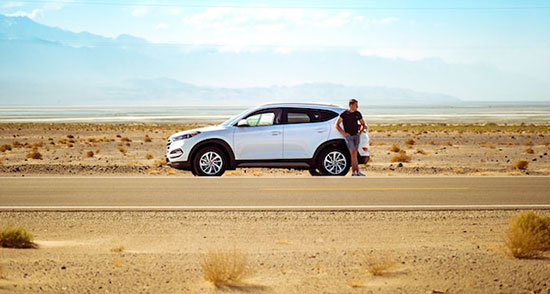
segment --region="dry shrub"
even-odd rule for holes
[[[123,142],[132,142],[132,140],[127,137],[122,137],[120,140]]]
[[[126,155],[128,151],[128,150],[122,147],[119,147],[118,149],[122,154]]]
[[[528,154],[534,154],[535,153],[533,149],[531,148],[526,148],[524,152]]]
[[[427,142],[427,144],[432,145],[436,145],[435,141],[433,140],[431,140]]]
[[[427,154],[423,149],[417,148],[415,153],[418,154],[425,155]]]
[[[32,152],[27,153],[26,157],[30,159],[35,159],[40,160],[42,159],[42,155],[39,151],[35,150],[30,151]]]
[[[530,258],[537,257],[547,251],[550,251],[550,216],[542,216],[532,211],[523,211],[514,216],[510,222],[505,238],[505,246],[509,254],[516,258]]]
[[[532,140],[529,140],[525,142],[524,145],[526,146],[530,146],[534,145]]]
[[[144,140],[144,142],[152,142],[152,139],[147,135],[145,135]]]
[[[453,144],[449,141],[448,141],[444,143],[446,144],[444,145],[449,146],[453,146]]]
[[[396,144],[391,144],[393,145],[389,147],[388,150],[389,151],[396,152],[400,152],[401,150],[401,148]]]
[[[512,167],[515,169],[522,170],[526,170],[528,167],[528,161],[524,160],[518,160]]]
[[[148,154],[145,155],[145,159],[149,160],[152,159],[153,159],[153,155],[152,155],[148,153]]]
[[[10,151],[12,150],[12,146],[8,144],[3,144],[5,145],[0,146],[0,152]]]
[[[254,272],[248,262],[247,256],[237,249],[231,250],[210,250],[206,255],[201,258],[200,263],[203,273],[204,279],[212,283],[218,288],[237,286],[243,285],[245,279],[250,277]]]
[[[21,148],[25,146],[26,145],[18,141],[14,141],[13,144],[13,148]]]
[[[411,157],[409,155],[408,156],[404,150],[402,150],[390,158],[390,162],[409,162],[411,161]]]
[[[125,247],[121,245],[122,246],[118,246],[112,247],[110,249],[111,252],[120,253],[124,251],[125,249]]]
[[[410,138],[409,138],[405,140],[405,144],[409,146],[411,146],[415,144],[416,143],[414,139]]]
[[[153,165],[157,167],[161,167],[166,164],[166,161],[164,160],[158,160],[154,162]]]
[[[391,258],[387,256],[381,255],[376,255],[373,253],[360,252],[360,262],[364,270],[369,273],[375,276],[380,276],[389,273],[393,271],[397,265],[397,262]]]
[[[22,227],[12,227],[10,226],[1,231],[0,232],[0,246],[7,248],[37,248],[36,244],[33,241],[34,237],[32,233],[29,232]]]
[[[86,157],[90,158],[94,156],[94,152],[93,151],[89,151],[86,153]]]

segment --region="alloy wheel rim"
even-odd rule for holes
[[[211,151],[207,152],[201,156],[199,164],[200,168],[205,174],[212,175],[216,174],[221,170],[223,165],[223,161],[221,156],[215,152]]]
[[[344,170],[347,164],[347,161],[343,153],[342,153],[338,151],[332,151],[326,155],[323,163],[325,168],[329,173],[334,175],[339,174]]]

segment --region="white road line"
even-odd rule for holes
[[[257,206],[242,205],[228,206],[213,205],[211,206],[142,206],[115,206],[111,205],[99,206],[92,205],[88,206],[0,206],[0,210],[286,210],[332,210],[404,210],[427,209],[441,210],[450,209],[520,209],[550,209],[550,204],[497,204],[493,205],[489,204],[486,205],[482,204],[480,205],[317,205],[310,206],[306,205],[287,205]]]

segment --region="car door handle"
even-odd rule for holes
[[[279,131],[273,131],[270,133],[274,136],[276,136],[280,134],[282,133]]]
[[[317,134],[318,133],[321,133],[326,132],[326,129],[316,129]]]

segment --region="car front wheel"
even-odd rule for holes
[[[215,147],[206,147],[198,152],[194,157],[193,164],[193,174],[200,176],[221,176],[225,172],[227,165],[227,160],[224,153],[219,149]]]
[[[349,156],[341,150],[336,148],[329,148],[323,152],[319,158],[319,169],[323,175],[334,176],[343,176],[347,174],[351,166],[351,162]]]

